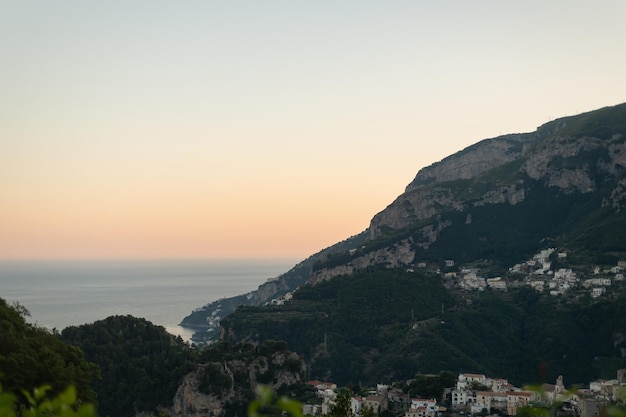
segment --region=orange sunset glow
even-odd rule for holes
[[[621,1],[536,3],[540,13],[526,3],[517,6],[489,0],[452,6],[422,2],[329,2],[256,4],[139,2],[61,3],[2,2],[0,13],[0,259],[79,258],[303,258],[366,229],[371,218],[401,194],[418,170],[482,139],[515,132],[527,132],[552,119],[622,102],[626,96],[626,57],[619,53],[626,41],[622,21],[626,8]]]

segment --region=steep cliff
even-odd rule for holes
[[[626,210],[626,104],[549,122],[533,132],[485,140],[419,172],[407,190],[372,220],[364,241],[318,258],[311,268],[311,277],[285,305],[241,308],[221,321],[225,341],[282,339],[307,358],[311,376],[321,379],[332,377],[337,381],[407,379],[419,372],[437,372],[443,369],[472,369],[478,372],[515,376],[525,382],[534,381],[537,366],[581,381],[599,377],[599,357],[605,358],[609,367],[624,367],[624,357],[611,338],[624,332],[623,309],[626,290],[622,271],[626,254]],[[609,288],[596,288],[598,271],[616,271]],[[539,262],[539,253],[553,254]]]
[[[366,253],[365,255],[357,257],[347,263],[332,267],[321,269],[313,272],[308,282],[314,285],[320,282],[328,280],[340,275],[349,275],[356,271],[375,265],[386,265],[389,267],[396,267],[408,264],[414,259],[415,252],[411,245],[412,241],[407,239],[395,243],[388,247]]]
[[[599,137],[589,136],[582,121],[592,124],[605,112],[626,113],[626,106],[622,105],[574,117],[567,118],[539,127],[535,133],[511,135],[485,140],[420,171],[404,192],[389,206],[373,218],[369,229],[371,239],[375,239],[389,232],[411,226],[447,211],[462,211],[471,206],[506,203],[511,205],[518,204],[526,198],[528,189],[536,184],[528,184],[534,181],[561,193],[586,193],[596,191],[610,176],[617,180],[626,167],[624,153],[625,147],[623,135],[626,129],[624,120],[614,120],[611,130]],[[621,195],[617,190],[615,185],[615,195]],[[615,203],[615,197],[611,197],[611,203]]]
[[[596,210],[606,206],[618,209],[624,205],[624,182],[626,144],[624,138],[626,131],[626,104],[546,123],[531,134],[510,135],[483,141],[420,171],[403,193],[383,211],[374,216],[369,227],[370,241],[380,240],[411,228],[414,248],[429,249],[449,227],[461,228],[474,218],[475,208],[491,206],[491,210],[506,210],[506,206],[526,205],[539,205],[539,199],[550,193],[552,200],[562,195],[562,199],[596,201],[586,211],[577,214],[580,221]],[[546,227],[544,237],[551,237],[551,231]],[[507,228],[502,228],[500,233],[507,233]],[[451,251],[447,256],[458,257]]]
[[[539,139],[546,130],[540,128],[534,133],[505,135],[500,137],[484,140],[431,165],[420,170],[413,181],[407,186],[405,191],[409,192],[421,187],[454,180],[472,178],[498,166],[502,165],[520,158],[528,151],[529,145]]]
[[[252,398],[255,387],[260,383],[270,386],[276,391],[282,388],[291,388],[304,382],[305,365],[298,355],[285,349],[285,343],[267,342],[259,347],[248,344],[241,344],[234,346],[227,345],[226,349],[209,358],[210,360],[185,376],[177,391],[169,414],[173,417],[210,417],[244,415],[247,405]]]
[[[200,342],[215,340],[219,335],[219,326],[220,320],[233,312],[238,306],[255,306],[262,305],[281,295],[293,291],[306,282],[310,277],[313,266],[336,253],[341,253],[361,245],[367,238],[367,233],[363,232],[322,250],[299,263],[285,273],[273,278],[262,284],[255,290],[245,294],[213,301],[196,309],[182,320],[181,325],[196,330],[193,341]]]
[[[592,247],[594,251],[626,252],[626,248],[616,234],[626,223],[622,209],[626,203],[626,103],[545,123],[532,133],[511,134],[481,141],[421,170],[406,188],[388,207],[373,217],[367,230],[356,236],[315,254],[274,282],[252,293],[230,300],[225,309],[223,300],[199,310],[200,326],[206,327],[206,316],[220,308],[220,318],[231,313],[238,304],[260,305],[282,292],[291,291],[309,280],[314,284],[374,266],[398,267],[427,262],[443,266],[446,259],[468,262],[485,261],[501,269],[507,268],[550,242],[558,241],[561,246],[582,249]],[[187,317],[183,324],[195,325]]]

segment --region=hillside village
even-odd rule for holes
[[[548,248],[541,251],[525,262],[512,266],[504,277],[485,278],[480,276],[480,270],[475,268],[460,267],[458,272],[440,272],[452,285],[462,289],[483,291],[487,288],[505,291],[510,287],[530,286],[537,292],[546,293],[552,296],[559,296],[575,289],[587,292],[593,298],[597,298],[607,293],[607,289],[613,285],[624,281],[624,271],[626,267],[626,261],[619,261],[616,265],[603,269],[599,266],[590,267],[588,271],[575,271],[570,268],[558,266],[567,264],[567,252],[559,251],[555,248]],[[454,267],[454,260],[446,260],[446,268]],[[419,263],[418,267],[426,267],[425,263]]]
[[[445,390],[442,398],[411,398],[401,389],[379,384],[365,396],[352,396],[351,401],[351,411],[354,416],[360,417],[364,409],[369,408],[376,415],[384,414],[397,417],[425,417],[506,415],[515,416],[522,407],[530,406],[539,407],[548,407],[556,403],[560,404],[559,415],[567,415],[575,417],[599,417],[609,404],[623,403],[626,386],[626,369],[617,370],[616,379],[591,381],[587,388],[566,389],[562,375],[553,383],[530,388],[519,388],[512,385],[505,379],[487,377],[482,374],[463,373],[458,375],[456,385]],[[303,414],[316,416],[321,415],[329,415],[337,397],[337,385],[329,382],[312,381],[308,383],[316,388],[317,396],[321,400],[321,404],[307,404],[303,406]]]
[[[587,293],[593,298],[598,298],[606,294],[612,286],[625,281],[626,261],[620,261],[615,265],[603,268],[599,266],[588,267],[588,271],[576,270],[559,266],[567,264],[568,253],[564,251],[559,251],[555,248],[547,248],[534,255],[531,259],[511,267],[505,276],[491,277],[483,277],[479,268],[463,266],[457,267],[453,259],[447,259],[443,270],[425,262],[419,262],[410,266],[406,271],[411,272],[418,270],[430,270],[442,276],[447,286],[468,291],[483,291],[488,288],[500,291],[506,291],[510,288],[518,288],[522,286],[528,286],[541,293],[545,293],[551,296],[560,296],[577,289],[582,293]],[[293,294],[290,292],[272,299],[265,304],[282,305],[292,299]],[[215,321],[215,325],[219,325],[219,309],[208,322]]]

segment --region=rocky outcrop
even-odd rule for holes
[[[369,228],[371,240],[384,235],[389,229],[396,230],[415,225],[419,228],[419,222],[431,218],[441,212],[450,210],[463,211],[468,204],[478,205],[502,203],[516,204],[524,200],[524,190],[519,183],[496,186],[470,200],[466,195],[459,197],[457,186],[449,182],[473,179],[493,169],[522,158],[529,153],[534,143],[544,136],[538,132],[533,133],[508,135],[496,138],[484,140],[419,171],[415,178],[406,188],[405,192],[384,210],[373,217]],[[471,184],[460,184],[465,194],[472,193]],[[547,131],[540,127],[541,132]]]
[[[426,231],[424,223],[434,222],[440,214],[452,211],[463,211],[470,207],[498,204],[517,205],[526,199],[529,183],[536,182],[565,194],[595,192],[605,176],[618,177],[626,170],[626,145],[623,131],[623,115],[616,115],[615,131],[606,137],[596,137],[578,133],[586,131],[600,123],[594,120],[603,109],[588,114],[560,119],[541,126],[533,133],[510,135],[482,141],[419,171],[414,180],[407,186],[406,191],[384,210],[373,217],[369,227],[371,239],[376,239],[394,230],[413,227]],[[622,186],[618,185],[605,204],[621,208],[623,197]],[[616,113],[625,112],[626,104],[614,108]],[[432,241],[432,233],[427,240],[420,243],[428,246]]]
[[[234,396],[234,390],[229,390],[229,392],[219,396],[201,392],[199,388],[200,384],[200,380],[199,375],[205,370],[201,366],[198,370],[185,376],[179,387],[175,397],[170,415],[178,417],[214,417],[222,415],[226,401]]]
[[[370,224],[370,239],[375,239],[383,235],[390,229],[399,229],[416,224],[420,221],[431,218],[444,208],[451,210],[462,210],[463,206],[462,202],[458,201],[451,189],[440,187],[428,187],[421,189],[417,189],[413,191],[405,193],[399,197],[388,207],[373,218]]]
[[[375,265],[401,266],[412,263],[417,250],[427,250],[436,242],[443,231],[452,225],[452,218],[460,218],[453,214],[491,205],[517,205],[525,201],[532,187],[544,187],[565,195],[593,193],[607,184],[607,179],[612,178],[614,188],[603,201],[602,205],[620,208],[626,204],[626,182],[620,178],[626,171],[626,143],[624,139],[626,104],[609,109],[611,121],[610,130],[603,125],[608,122],[604,109],[577,116],[563,118],[544,124],[533,133],[515,134],[484,140],[419,171],[414,179],[406,188],[405,192],[372,219],[369,228],[369,241],[388,240],[388,246],[368,251],[361,251],[340,265],[330,261],[331,267],[322,268],[313,273],[309,282],[316,283]],[[394,242],[392,236],[402,230],[403,241]],[[471,214],[465,217],[465,224],[471,224]],[[590,132],[598,132],[598,136],[592,136]],[[405,238],[409,230],[411,238]]]
[[[349,275],[359,270],[375,265],[385,265],[390,268],[408,265],[413,262],[415,255],[415,251],[412,246],[412,239],[407,239],[384,248],[372,251],[360,256],[356,256],[349,262],[345,264],[329,268],[324,268],[314,272],[309,280],[310,284],[314,285],[341,275]]]
[[[576,191],[585,193],[595,191],[595,184],[590,172],[590,164],[597,161],[588,161],[582,164],[573,164],[569,167],[566,161],[579,155],[592,152],[604,146],[603,141],[595,138],[584,138],[575,139],[565,138],[556,138],[545,143],[528,157],[521,170],[534,180],[542,181],[549,187],[556,187],[568,193]]]
[[[405,191],[409,192],[423,186],[462,179],[468,179],[476,176],[493,168],[518,159],[526,153],[530,144],[540,136],[536,134],[513,134],[491,139],[484,140],[419,171],[414,180],[407,186]]]
[[[511,205],[517,204],[523,201],[525,197],[525,191],[523,181],[519,181],[507,186],[499,187],[495,190],[491,190],[482,195],[480,199],[472,204],[475,206],[480,206],[490,204],[500,204],[507,203]]]
[[[489,212],[514,207],[516,215],[529,205],[533,198],[545,199],[547,195],[582,198],[601,190],[601,205],[619,210],[626,205],[626,180],[622,179],[626,171],[626,103],[578,115],[559,119],[541,125],[535,132],[507,135],[481,141],[436,163],[420,170],[402,194],[385,209],[373,217],[368,228],[362,233],[319,252],[273,282],[266,283],[251,293],[209,304],[185,319],[182,324],[217,331],[218,320],[207,320],[214,317],[220,318],[232,312],[240,305],[260,305],[282,293],[293,290],[308,281],[315,283],[375,265],[402,266],[412,263],[417,252],[431,249],[444,241],[446,235],[456,238],[462,235],[453,233],[458,224],[472,224],[471,211]],[[341,255],[341,264],[334,262],[330,255]],[[476,216],[473,224],[485,224],[479,222]],[[480,245],[488,240],[481,237]],[[552,201],[556,208],[559,202]]]
[[[252,305],[261,305],[266,302],[271,300],[273,298],[278,294],[284,293],[291,290],[290,286],[288,284],[285,280],[281,280],[279,276],[275,279],[267,282],[261,285],[254,291],[250,293],[248,297]]]
[[[256,386],[261,383],[272,387],[275,391],[284,386],[289,387],[297,384],[304,383],[304,375],[305,365],[298,355],[292,352],[281,350],[266,356],[255,356],[245,352],[237,358],[219,362],[211,362],[200,366],[194,371],[185,376],[176,393],[172,407],[169,413],[171,417],[216,417],[224,415],[226,411],[247,402],[254,391]]]
[[[623,179],[618,182],[616,186],[611,192],[608,198],[604,199],[602,204],[606,207],[606,205],[619,210],[623,207],[626,207],[626,179]]]

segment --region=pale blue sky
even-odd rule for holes
[[[507,133],[531,131],[548,120],[626,101],[626,25],[626,1],[401,1],[229,2],[103,1],[0,1],[0,212],[0,257],[57,257],[250,256],[303,257],[366,228],[371,217],[392,201],[421,168],[482,139]]]

